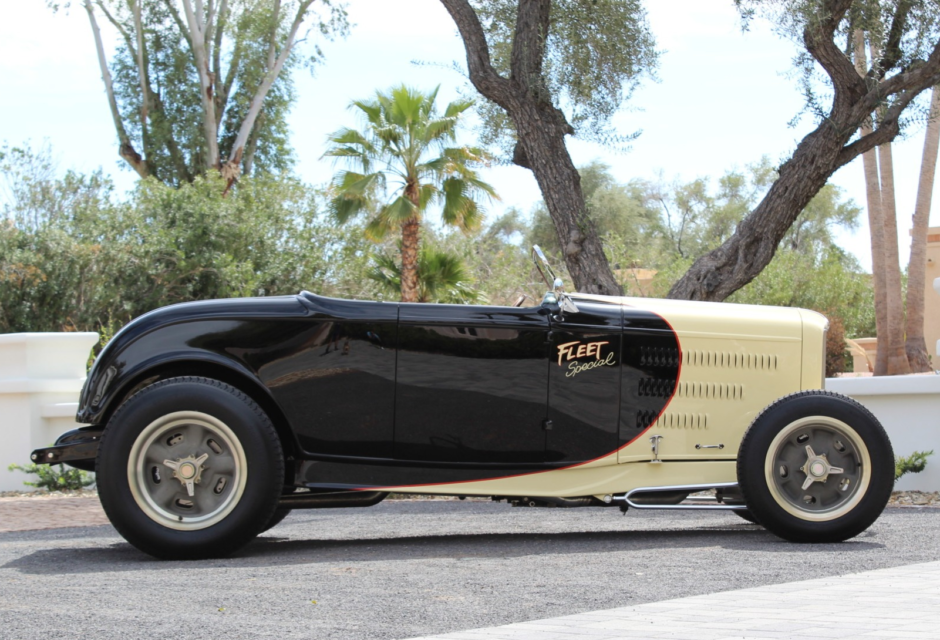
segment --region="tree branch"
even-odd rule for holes
[[[277,34],[280,16],[281,0],[275,0],[272,19],[272,24],[266,61],[265,70],[266,74],[273,67],[276,61],[276,54]]]
[[[122,24],[109,12],[107,8],[101,0],[95,0],[95,3],[109,21],[118,31],[124,40],[132,56],[136,56],[135,48],[131,37]]]
[[[266,96],[281,71],[293,48],[297,33],[313,0],[302,0],[299,5],[283,48],[271,67],[267,69],[265,75],[251,100],[248,111],[240,127],[227,162],[230,182],[237,178],[239,165],[243,155],[245,146],[255,124]],[[276,24],[273,28],[276,33]]]
[[[900,131],[899,119],[902,112],[909,104],[922,90],[901,92],[898,98],[885,112],[878,125],[877,129],[847,145],[840,151],[837,161],[837,168],[844,166],[866,151],[887,143],[893,141]],[[940,80],[940,73],[937,78]]]
[[[519,0],[517,14],[516,29],[514,35],[511,54],[511,72],[510,79],[523,87],[526,91],[542,98],[546,94],[542,74],[542,66],[548,32],[551,2],[547,0]]]
[[[902,56],[901,41],[906,25],[906,21],[912,7],[912,0],[899,0],[888,35],[883,53],[877,65],[873,65],[871,73],[877,73],[878,79],[882,78],[899,63]]]
[[[137,52],[136,59],[138,70],[139,82],[142,96],[140,112],[142,129],[146,128],[146,124],[149,114],[150,108],[150,104],[147,69],[145,62],[145,45],[142,22],[141,7],[141,2],[134,0],[129,0],[133,16],[137,42]],[[145,143],[145,156],[147,152]]]
[[[147,165],[140,155],[134,148],[122,121],[115,94],[111,75],[107,65],[107,61],[103,43],[97,21],[95,17],[93,8],[90,0],[85,0],[84,5],[88,14],[95,41],[99,64],[115,128],[120,141],[119,154],[141,177],[147,177],[148,171]]]
[[[866,87],[863,79],[859,77],[852,62],[834,42],[834,32],[852,4],[852,0],[829,0],[823,4],[822,11],[826,13],[817,20],[810,19],[804,31],[803,38],[805,48],[821,66],[832,81],[835,91],[835,98],[833,102],[833,112],[848,102],[853,102],[851,94],[860,95],[865,93]]]
[[[210,71],[206,48],[204,24],[202,20],[202,0],[196,0],[196,10],[194,10],[191,0],[183,0],[183,4],[191,37],[193,56],[201,87],[200,98],[203,109],[203,132],[207,151],[206,164],[208,168],[218,168],[220,159],[218,145],[218,130],[213,92],[214,88],[214,78]]]
[[[511,88],[508,80],[500,75],[492,66],[489,50],[484,31],[477,15],[467,0],[441,0],[457,26],[465,46],[470,80],[478,91],[483,95],[505,109],[508,107]]]
[[[191,51],[193,46],[192,37],[185,23],[179,13],[173,1],[174,0],[163,0],[163,4],[167,9],[176,23],[180,31],[189,45]]]
[[[221,0],[218,9],[218,14],[214,35],[214,42],[212,54],[213,60],[213,74],[217,81],[216,94],[216,121],[217,127],[220,126],[227,105],[229,94],[230,82],[225,82],[222,87],[219,87],[218,82],[223,76],[221,68],[221,51],[227,12],[227,0]]]

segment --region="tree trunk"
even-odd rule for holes
[[[888,336],[888,314],[887,309],[884,230],[881,202],[881,192],[876,151],[873,149],[863,154],[863,167],[866,185],[866,193],[872,257],[872,281],[874,293],[876,336]],[[888,349],[878,349],[874,370],[875,375],[886,375]],[[862,126],[862,136],[871,131],[871,125]]]
[[[893,163],[890,142],[878,147],[879,164],[881,183],[881,205],[883,226],[885,281],[885,290],[887,301],[887,344],[879,337],[879,352],[883,346],[887,348],[887,375],[897,375],[911,373],[904,347],[904,312],[902,302],[896,212],[893,173]]]
[[[553,127],[545,124],[556,119],[552,105],[538,105],[524,99],[517,102],[509,113],[513,118],[519,137],[517,156],[534,174],[554,224],[559,243],[576,291],[606,295],[622,295],[622,289],[614,278],[596,230],[586,211],[580,176],[566,148],[563,131],[559,131],[560,123],[555,122]],[[524,159],[519,158],[520,152],[524,153]],[[557,185],[566,185],[562,190]]]
[[[888,336],[887,294],[886,296],[884,232],[880,181],[878,167],[878,161],[875,148],[862,154],[866,189],[867,208],[870,232],[870,243],[872,255],[872,278],[874,297],[876,328],[876,336]],[[855,67],[860,76],[865,76],[868,67],[864,33],[860,30],[856,30],[853,35],[854,57]],[[874,375],[878,376],[887,374],[887,349],[877,349]],[[865,136],[874,132],[870,118],[864,122],[860,128],[861,135]]]
[[[479,93],[501,107],[513,121],[519,139],[512,162],[532,171],[538,183],[555,228],[576,291],[608,295],[622,295],[622,289],[614,277],[593,224],[587,216],[579,175],[566,148],[564,137],[575,132],[560,111],[552,105],[551,95],[541,76],[551,0],[519,0],[515,33],[511,54],[511,73],[509,78],[501,76],[491,65],[489,47],[479,19],[468,0],[441,0],[457,26],[465,46],[470,80]]]
[[[908,271],[908,285],[906,301],[906,337],[905,348],[911,369],[916,372],[928,372],[933,370],[925,343],[924,332],[924,303],[926,271],[926,247],[933,188],[940,140],[940,87],[936,86],[932,90],[930,117],[926,131],[917,196],[913,218],[911,249]]]
[[[401,275],[401,302],[418,302],[418,283],[417,270],[420,224],[419,218],[415,215],[402,224]]]

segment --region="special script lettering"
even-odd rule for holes
[[[610,352],[604,360],[600,360],[590,361],[586,363],[570,362],[568,366],[569,371],[565,373],[566,377],[573,377],[579,373],[603,366],[612,366],[615,364],[614,359],[614,353]]]
[[[558,363],[560,367],[564,362],[568,362],[568,370],[565,377],[573,377],[579,373],[603,366],[611,366],[615,364],[613,351],[604,358],[601,357],[601,347],[610,343],[606,341],[599,341],[587,343],[582,343],[578,341],[558,345]],[[594,361],[584,362],[573,361],[580,357],[595,357]]]

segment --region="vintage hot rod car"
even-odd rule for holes
[[[854,400],[822,390],[826,318],[802,309],[565,294],[551,273],[552,289],[538,306],[518,307],[391,303],[331,299],[305,292],[292,296],[185,303],[155,310],[128,324],[100,353],[82,390],[77,420],[91,425],[68,432],[52,447],[35,451],[32,460],[96,470],[101,503],[115,528],[138,549],[162,558],[196,558],[230,554],[297,508],[370,506],[391,492],[493,497],[521,506],[728,509],[791,541],[840,541],[859,534],[875,521],[888,501],[895,472],[891,444],[879,422]]]

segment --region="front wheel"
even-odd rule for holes
[[[97,462],[99,495],[105,511],[115,528],[129,542],[149,555],[167,559],[196,559],[229,555],[255,537],[274,514],[283,482],[284,464],[280,441],[268,417],[250,398],[227,384],[205,378],[181,377],[158,382],[132,395],[114,414],[103,434]]]
[[[882,426],[866,408],[850,398],[825,391],[804,391],[780,399],[763,411],[750,427],[742,440],[737,463],[738,480],[748,509],[761,525],[782,538],[797,542],[837,542],[856,536],[870,526],[879,516],[888,502],[894,481],[894,459],[891,444]]]

